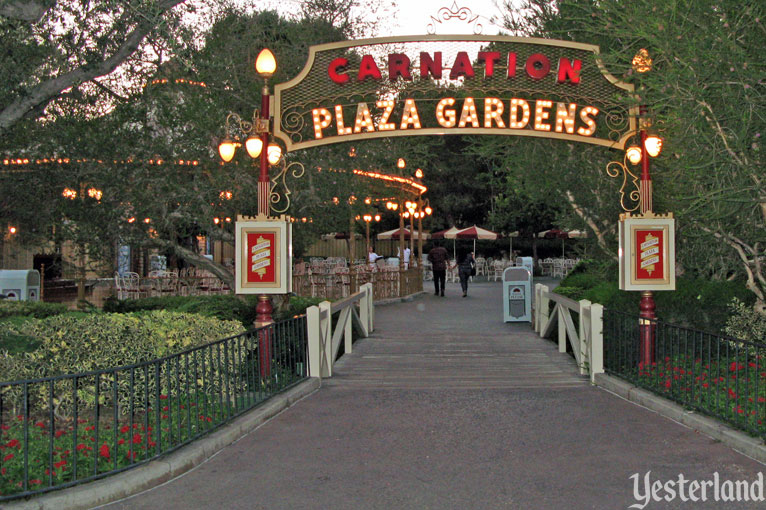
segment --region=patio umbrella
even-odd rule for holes
[[[475,253],[476,239],[489,240],[494,240],[498,238],[499,234],[474,225],[474,226],[463,229],[454,234],[454,239],[473,239],[473,252]]]
[[[376,236],[378,240],[399,240],[400,236],[403,236],[403,238],[409,240],[411,236],[409,229],[405,228],[400,229],[396,229],[380,233]],[[431,236],[428,232],[422,232],[423,239],[429,239]],[[414,239],[417,240],[418,238],[418,234],[417,230],[414,234]]]
[[[560,238],[562,243],[562,259],[565,255],[565,247],[564,240],[570,238],[569,232],[559,229],[554,228],[538,233],[538,238],[553,239]],[[581,236],[584,237],[588,234],[583,232],[574,230],[570,232],[575,232],[578,234],[570,237],[577,237],[581,234],[586,234]]]
[[[454,226],[448,229],[435,232],[431,235],[431,239],[442,239],[447,238],[454,239],[454,234],[460,230]]]

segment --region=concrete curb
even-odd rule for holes
[[[320,379],[311,377],[285,392],[274,396],[263,404],[216,431],[170,454],[133,469],[103,479],[78,486],[49,493],[26,500],[5,503],[0,506],[2,510],[56,510],[63,509],[72,510],[87,509],[105,504],[137,494],[162,484],[196,467],[224,448],[246,435],[268,420],[320,388]]]
[[[732,428],[716,419],[698,414],[694,411],[687,410],[675,403],[651,392],[637,387],[630,383],[615,377],[604,374],[595,374],[595,384],[614,393],[623,398],[647,408],[665,417],[683,424],[712,438],[753,459],[766,464],[766,446],[763,440],[749,436],[745,433]]]

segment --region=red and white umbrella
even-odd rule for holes
[[[473,249],[474,255],[476,250],[476,239],[485,240],[496,240],[499,236],[499,234],[474,225],[474,226],[460,230],[454,234],[454,239],[473,239]]]
[[[380,233],[376,236],[378,240],[399,240],[400,236],[403,236],[403,238],[409,240],[411,236],[409,229],[405,228],[400,229],[396,229]],[[430,238],[430,234],[423,232],[422,235],[424,240]],[[414,233],[414,239],[418,240],[418,233],[416,230]]]
[[[454,226],[448,229],[435,232],[431,235],[431,239],[443,239],[445,238],[454,239],[454,235],[461,230]]]

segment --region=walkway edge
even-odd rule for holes
[[[763,440],[748,435],[717,420],[686,409],[676,403],[621,379],[603,373],[595,375],[595,384],[627,400],[652,410],[665,417],[676,421],[719,441],[742,454],[760,462],[766,464],[766,446]]]
[[[64,509],[73,510],[86,509],[107,504],[137,494],[162,484],[194,468],[227,446],[235,442],[281,412],[315,391],[320,387],[320,379],[311,378],[282,393],[278,394],[269,400],[220,429],[170,454],[128,471],[108,477],[104,479],[49,493],[27,500],[8,502],[0,505],[1,510],[57,510]]]

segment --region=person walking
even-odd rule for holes
[[[447,261],[449,256],[447,251],[444,247],[437,243],[429,252],[427,259],[432,265],[434,285],[435,287],[435,295],[444,296],[446,277]]]
[[[458,273],[464,298],[467,297],[468,283],[469,278],[474,275],[475,261],[473,254],[473,252],[468,252],[462,256],[458,265]]]

